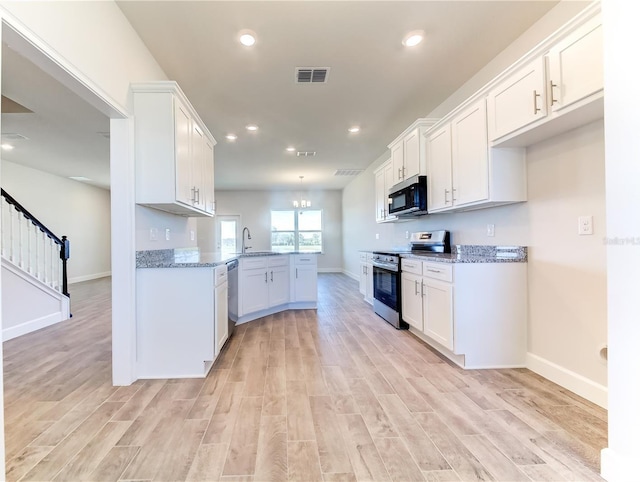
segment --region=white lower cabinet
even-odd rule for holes
[[[291,302],[317,302],[317,259],[316,255],[293,255],[292,260]]]
[[[206,376],[213,363],[220,346],[216,338],[216,315],[224,317],[226,325],[226,296],[220,293],[225,301],[216,306],[214,299],[215,294],[214,268],[209,267],[173,268],[138,269],[136,274],[137,378],[189,378]]]
[[[401,289],[402,319],[410,325],[410,330],[463,368],[524,367],[527,348],[527,282],[526,263],[460,263],[450,264],[402,259]]]
[[[215,351],[214,355],[216,359],[221,351],[229,336],[228,292],[227,269],[226,264],[215,268],[214,274],[215,278],[215,335],[214,339]]]
[[[303,255],[282,255],[244,257],[240,259],[238,282],[239,309],[237,322],[242,323],[256,319],[263,316],[288,309],[315,309],[317,305],[317,259],[315,254]]]
[[[359,289],[366,302],[373,305],[373,276],[372,253],[361,252],[360,257]]]

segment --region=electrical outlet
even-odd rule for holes
[[[578,235],[593,235],[593,216],[579,216],[578,219]]]
[[[486,233],[488,237],[494,237],[495,235],[495,225],[493,224],[487,224],[486,229]]]
[[[149,240],[152,241],[157,241],[158,239],[158,229],[156,228],[151,228],[150,231],[149,236]]]
[[[405,231],[405,239],[409,239],[409,231]]]
[[[170,230],[171,229],[167,228],[165,230],[165,237],[166,241],[169,241],[170,239]]]
[[[190,239],[191,241],[195,241],[195,232],[196,231],[192,230],[190,232]]]

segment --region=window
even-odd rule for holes
[[[239,250],[237,246],[237,221],[234,219],[219,219],[219,240],[220,252],[223,257],[237,253]]]
[[[322,210],[287,210],[285,211],[271,211],[271,224],[272,228],[271,237],[271,247],[272,251],[283,252],[291,252],[295,251],[306,252],[318,252],[322,251]]]

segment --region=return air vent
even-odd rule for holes
[[[296,83],[327,83],[330,67],[297,67],[295,70],[295,77]]]
[[[335,171],[334,176],[354,176],[358,175],[364,171],[361,169],[339,169]]]
[[[296,155],[299,157],[312,157],[316,156],[316,151],[297,151]]]

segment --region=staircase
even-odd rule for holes
[[[1,214],[2,228],[1,233],[2,281],[2,327],[3,341],[34,331],[69,318],[70,314],[69,296],[67,282],[67,261],[69,257],[69,242],[66,236],[58,237],[2,188],[1,193]]]

